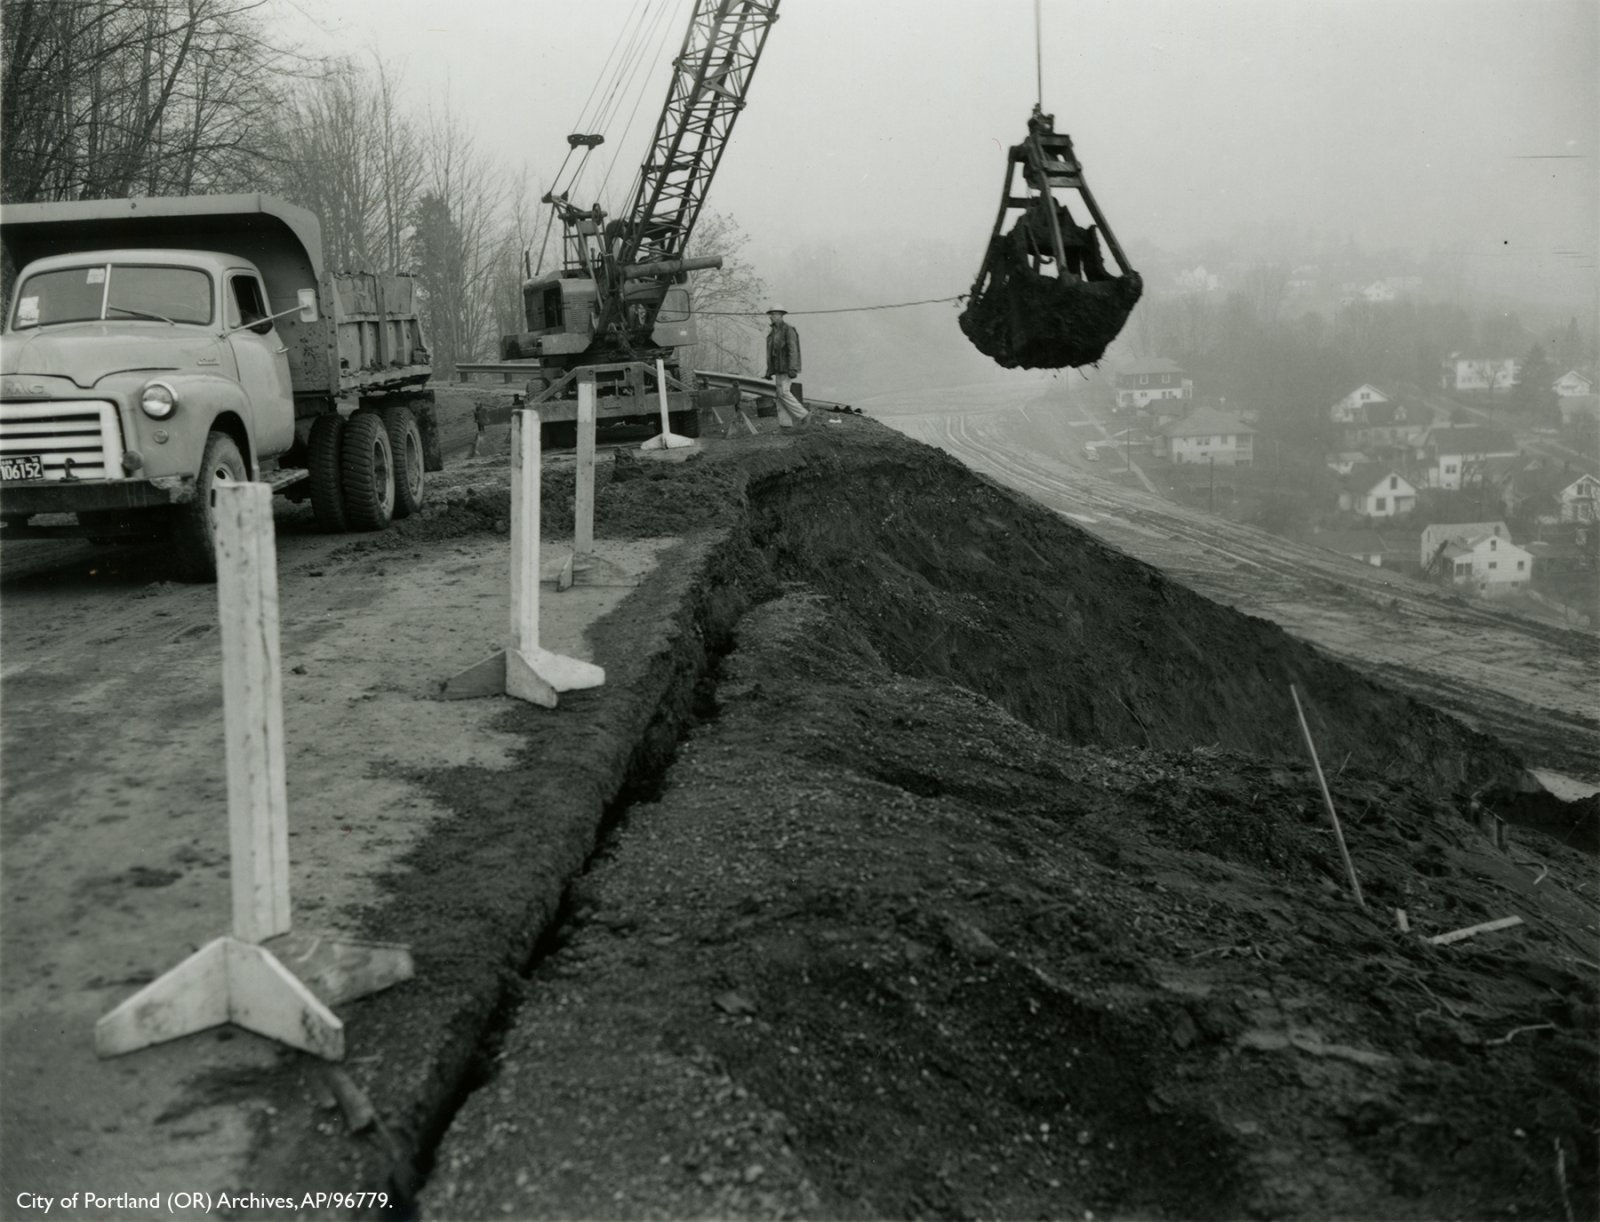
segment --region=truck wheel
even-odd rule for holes
[[[346,515],[351,529],[373,531],[385,529],[393,518],[395,502],[395,481],[394,458],[388,432],[381,416],[373,412],[360,412],[346,422],[340,449],[341,485]]]
[[[701,412],[697,409],[689,409],[669,413],[669,425],[672,432],[677,435],[692,438],[698,438],[701,434]]]
[[[433,390],[426,390],[410,397],[411,409],[417,421],[422,441],[422,448],[425,471],[435,472],[444,470],[444,456],[437,421],[435,396]]]
[[[225,433],[214,431],[208,434],[197,479],[194,500],[180,508],[172,539],[176,574],[184,581],[213,582],[216,578],[214,489],[218,483],[241,482],[249,480],[249,472],[235,441]]]
[[[421,433],[414,414],[404,405],[395,404],[383,408],[381,413],[389,438],[394,460],[395,478],[394,519],[404,518],[421,509],[425,493],[425,463]]]
[[[307,444],[310,491],[315,520],[323,530],[330,533],[341,533],[349,529],[342,488],[340,458],[345,422],[335,411],[320,415],[313,421]]]

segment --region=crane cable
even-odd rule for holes
[[[1042,110],[1042,0],[1034,0],[1035,20],[1036,68],[1037,103],[1038,109]]]
[[[836,314],[877,311],[912,307],[931,304],[958,303],[968,298],[971,294],[963,293],[953,296],[905,302],[865,306],[810,310],[784,311],[794,316]],[[762,317],[767,311],[718,311],[694,310],[695,316],[736,317]]]

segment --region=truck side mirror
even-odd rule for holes
[[[307,324],[316,322],[318,318],[317,297],[315,289],[302,289],[298,291],[299,311],[299,321]]]

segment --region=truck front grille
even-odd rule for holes
[[[93,400],[0,403],[0,457],[13,458],[38,454],[42,462],[44,480],[122,478],[123,445],[116,406],[112,402]]]

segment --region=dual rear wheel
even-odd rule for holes
[[[393,519],[404,518],[422,508],[425,486],[423,441],[414,414],[404,405],[392,405],[379,409],[362,409],[346,420],[333,412],[316,418],[308,441],[311,494],[314,516],[323,529],[331,532],[383,530]]]

